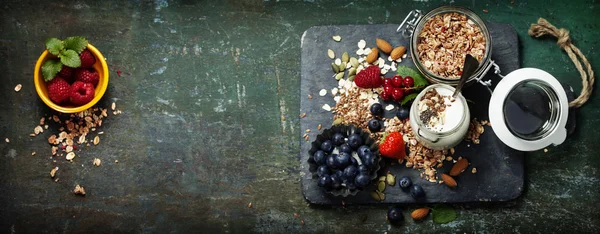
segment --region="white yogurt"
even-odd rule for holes
[[[444,112],[440,113],[432,118],[428,125],[426,125],[428,129],[437,132],[444,132],[452,130],[462,122],[463,113],[465,108],[461,102],[456,101],[452,102],[452,97],[453,91],[446,88],[438,87],[434,89],[443,97],[446,107]],[[425,102],[419,102],[419,112],[425,111],[429,107],[423,103]]]

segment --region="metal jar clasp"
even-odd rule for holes
[[[409,37],[413,34],[417,24],[421,19],[423,15],[421,10],[413,10],[409,12],[409,13],[405,18],[396,31],[401,32],[404,37]],[[403,27],[406,23],[406,28],[403,29]]]

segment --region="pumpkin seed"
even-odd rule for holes
[[[333,40],[337,42],[341,41],[342,38],[340,37],[342,36],[336,35],[332,37]]]
[[[386,176],[381,176],[378,178],[378,182],[385,181],[386,180]]]
[[[346,62],[341,62],[341,64],[339,66],[339,70],[340,72],[345,70],[346,68]]]
[[[371,192],[371,196],[374,200],[379,201],[381,201],[381,196],[380,198],[379,192],[378,194],[375,190],[374,192]]]
[[[328,50],[328,55],[330,59],[334,59],[335,58],[335,54],[333,50],[329,49]]]
[[[349,61],[352,66],[352,67],[357,68],[359,64],[358,59],[354,58],[356,57],[351,57],[349,60]]]
[[[339,80],[343,78],[344,76],[344,72],[341,72],[339,73],[335,76],[336,81],[337,80]]]
[[[388,185],[393,186],[395,185],[396,181],[396,176],[391,174],[387,174],[386,181]]]
[[[378,184],[378,191],[382,192],[385,191],[386,187],[386,183],[383,181],[379,181]]]
[[[353,68],[350,68],[348,72],[348,76],[355,75],[356,73],[356,68],[352,67]]]
[[[349,57],[348,52],[344,52],[342,56],[342,61],[347,63],[348,61],[349,63]]]
[[[338,66],[334,63],[331,64],[332,68],[332,69],[334,73],[338,73],[339,71],[339,66]]]
[[[334,120],[332,124],[332,125],[336,126],[334,125],[338,125],[342,124],[343,120],[343,118],[338,118]]]
[[[348,78],[349,81],[354,81],[355,77],[355,75],[349,75]]]
[[[376,190],[376,194],[377,192],[380,198],[380,202],[381,201],[385,200],[385,194],[381,192],[377,191]]]

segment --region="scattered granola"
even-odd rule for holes
[[[252,206],[252,202],[251,202],[246,206],[249,208],[253,207]]]
[[[425,23],[422,30],[418,36],[417,46],[418,56],[421,63],[431,72],[436,75],[448,78],[458,79],[462,73],[464,60],[466,53],[470,54],[481,62],[485,54],[486,46],[486,39],[478,25],[468,18],[466,15],[455,12],[435,15]]]
[[[35,150],[34,152],[31,153],[32,156],[35,156],[36,154]]]
[[[96,145],[98,145],[100,141],[100,140],[99,136],[96,136],[93,140],[93,144]]]
[[[477,170],[474,166],[471,171],[473,174],[477,172]]]
[[[5,138],[5,142],[8,143],[10,142],[9,138]]]
[[[17,84],[14,89],[16,91],[14,92],[18,92],[22,89],[22,85],[21,84]]]
[[[94,166],[98,166],[97,167],[101,165],[101,160],[97,158],[94,158],[93,163]]]
[[[52,169],[50,173],[52,179],[53,178],[54,178],[58,169],[60,168],[56,167]]]
[[[85,189],[84,191],[84,187],[83,187],[78,184],[77,184],[73,191],[74,193],[74,194],[78,195],[82,195],[82,196],[86,194]]]

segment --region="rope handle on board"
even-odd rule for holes
[[[576,99],[569,103],[569,107],[581,107],[589,98],[592,93],[594,80],[594,74],[590,64],[587,59],[576,46],[571,43],[568,30],[562,28],[558,29],[543,18],[539,18],[536,24],[532,24],[528,32],[529,35],[533,37],[540,37],[548,34],[558,38],[557,44],[563,49],[564,49],[576,67],[580,74],[582,79],[582,92]],[[579,59],[583,62],[586,70],[585,71]]]

